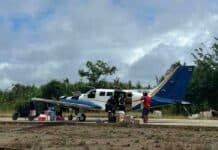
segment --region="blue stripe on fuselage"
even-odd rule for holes
[[[79,105],[83,105],[83,106],[97,109],[101,109],[102,107],[98,105],[95,104],[95,103],[88,101],[84,100],[70,99],[62,99],[61,102],[70,103]]]

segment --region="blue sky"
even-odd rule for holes
[[[217,35],[218,15],[218,6],[216,1],[194,0],[168,0],[164,1],[160,0],[148,1],[116,0],[109,1],[105,0],[66,0],[62,1],[56,0],[33,0],[23,1],[8,0],[6,1],[1,1],[0,12],[0,89],[6,89],[15,83],[31,84],[40,85],[52,79],[63,79],[68,78],[73,82],[79,80],[78,70],[84,67],[85,62],[89,60],[94,61],[98,59],[102,59],[108,63],[117,66],[119,70],[113,78],[118,77],[123,81],[131,80],[134,82],[141,81],[143,84],[154,83],[156,75],[163,75],[167,68],[173,63],[177,61],[185,62],[188,64],[193,64],[190,53],[204,42],[207,47]]]

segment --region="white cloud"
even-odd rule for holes
[[[4,69],[9,67],[11,65],[9,63],[5,62],[1,63],[0,64],[0,70],[4,70]]]
[[[145,50],[144,52],[143,48],[138,48],[134,49],[131,53],[130,51],[131,54],[131,57],[129,57],[124,60],[125,62],[126,63],[130,65],[134,63],[144,56],[145,54]]]
[[[62,79],[68,77],[72,81],[79,80],[78,69],[82,68],[87,60],[103,59],[110,64],[117,66],[119,70],[118,75],[121,79],[146,82],[153,82],[156,74],[162,74],[172,62],[180,60],[191,64],[190,51],[198,47],[203,42],[209,45],[214,37],[218,34],[217,28],[218,22],[217,12],[218,14],[217,2],[208,2],[201,0],[197,2],[193,0],[189,1],[148,1],[144,2],[140,1],[122,0],[118,3],[114,4],[106,0],[81,1],[77,0],[73,1],[68,0],[64,1],[47,1],[41,0],[37,1],[31,0],[27,2],[22,0],[18,1],[9,0],[1,3],[0,8],[0,74],[1,72],[0,88],[4,88],[8,86],[13,82],[32,84],[41,84],[53,78]]]
[[[4,79],[0,79],[1,87],[3,89],[8,89],[14,84],[12,83],[16,83],[16,82],[11,80],[7,78],[2,78]]]

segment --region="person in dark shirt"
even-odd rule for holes
[[[116,120],[115,115],[116,105],[115,101],[114,96],[111,96],[107,102],[106,106],[106,110],[108,113],[108,121],[111,122],[115,122]]]
[[[142,96],[141,100],[145,101],[144,102],[142,113],[144,123],[147,123],[148,121],[148,115],[150,110],[151,104],[151,98],[149,97],[147,92],[143,92],[143,96]]]

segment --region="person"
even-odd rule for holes
[[[107,102],[106,106],[106,110],[108,113],[108,121],[111,122],[115,122],[116,121],[115,114],[116,107],[115,102],[114,96],[111,96]]]
[[[125,111],[125,98],[124,94],[121,94],[118,99],[118,109],[121,111]]]
[[[60,106],[56,106],[56,120],[59,121],[59,120],[62,121],[64,120],[64,116],[62,114],[63,112],[63,108]]]
[[[142,96],[141,100],[145,101],[144,102],[142,113],[142,115],[144,123],[147,123],[148,121],[148,115],[150,110],[151,104],[151,98],[149,97],[147,92],[143,92],[143,96]]]

